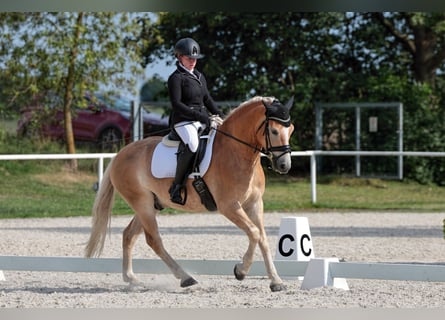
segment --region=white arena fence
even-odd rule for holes
[[[334,278],[414,281],[445,282],[445,264],[385,263],[350,262],[329,262],[329,276]],[[44,272],[73,272],[102,273],[122,273],[122,258],[97,258],[63,257],[15,256],[0,256],[0,270]],[[229,276],[233,275],[233,267],[240,261],[230,260],[176,260],[184,269],[191,273],[201,275],[224,275]],[[276,260],[275,265],[280,276],[286,278],[304,277],[309,261],[292,261]],[[136,273],[159,274],[167,274],[171,273],[163,262],[159,259],[133,259],[133,268]],[[251,276],[266,277],[266,273],[263,261],[254,261],[249,274]]]
[[[394,151],[316,151],[311,150],[307,151],[292,151],[290,156],[303,157],[310,157],[311,195],[311,200],[314,205],[317,201],[317,191],[316,187],[317,183],[317,156],[380,156],[417,157],[445,157],[445,152],[426,152]],[[102,180],[104,169],[104,159],[113,158],[117,153],[86,153],[84,154],[20,154],[0,155],[0,160],[49,160],[78,159],[98,159],[98,182],[100,186]]]

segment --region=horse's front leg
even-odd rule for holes
[[[263,227],[261,230],[262,235],[259,242],[259,246],[262,253],[265,265],[266,270],[268,275],[271,280],[270,288],[273,292],[285,290],[285,286],[282,281],[277,272],[274,264],[268,242],[267,236]]]
[[[249,241],[248,249],[247,250],[243,257],[242,262],[236,265],[234,271],[235,277],[239,280],[243,280],[248,273],[251,267],[253,260],[255,249],[260,239],[260,231],[257,227],[249,218],[246,213],[238,203],[235,208],[224,210],[226,209],[221,209],[221,213],[223,214],[238,227],[245,232],[248,237]]]
[[[251,266],[253,262],[253,258],[256,246],[259,240],[259,230],[254,226],[250,226],[246,232],[248,236],[249,240],[249,245],[247,250],[243,257],[242,263],[235,264],[234,273],[236,279],[240,280],[244,280],[245,276],[249,273]]]
[[[275,292],[285,290],[285,287],[282,280],[279,276],[274,265],[268,239],[265,231],[263,217],[263,201],[259,201],[251,207],[246,209],[248,214],[250,218],[260,231],[260,238],[258,243],[264,260],[266,271],[270,280],[271,280],[270,287],[271,291]]]

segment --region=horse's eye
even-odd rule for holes
[[[278,135],[279,133],[280,132],[276,129],[272,128],[271,131],[272,134],[274,135]]]

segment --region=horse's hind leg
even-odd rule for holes
[[[182,269],[177,263],[168,253],[163,246],[162,241],[158,233],[152,229],[153,230],[147,231],[146,229],[145,233],[146,241],[158,256],[164,261],[176,278],[181,280],[180,287],[187,287],[198,283],[196,280]]]
[[[126,199],[136,213],[136,215],[124,231],[123,240],[123,280],[132,283],[138,282],[132,270],[132,250],[137,237],[143,230],[147,243],[160,258],[164,261],[175,277],[181,280],[181,287],[187,287],[195,284],[198,282],[182,269],[168,253],[164,247],[159,233],[156,219],[156,215],[158,211],[154,206],[154,196],[145,194],[130,194]]]
[[[133,271],[132,262],[132,251],[135,243],[140,233],[142,233],[143,229],[136,215],[125,229],[123,233],[122,245],[123,251],[123,280],[132,284],[139,283]]]
[[[144,231],[147,244],[151,247],[158,256],[164,261],[176,278],[181,279],[181,287],[186,287],[191,286],[198,283],[192,276],[185,272],[169,254],[164,247],[158,229],[156,218],[153,216],[143,215],[141,222],[143,226]]]

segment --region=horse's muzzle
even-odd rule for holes
[[[279,154],[271,153],[271,155],[270,160],[272,165],[272,169],[276,172],[280,174],[287,174],[291,167],[291,156],[290,152],[283,152]]]

